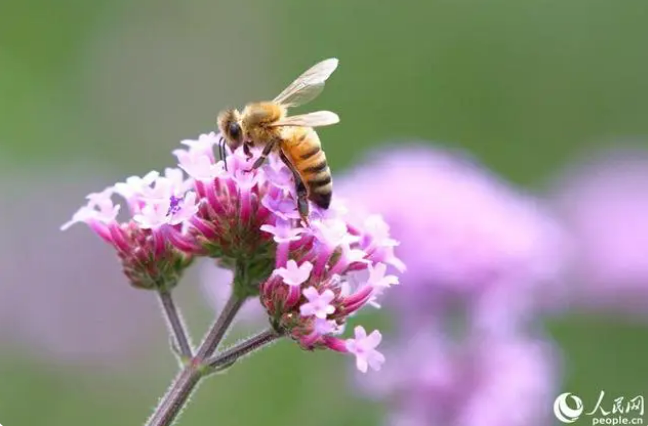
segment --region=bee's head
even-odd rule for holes
[[[239,111],[235,109],[227,110],[220,113],[217,120],[219,129],[224,137],[227,144],[232,151],[238,148],[243,143],[243,132],[241,126],[241,119]]]

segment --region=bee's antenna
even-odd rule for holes
[[[219,155],[220,159],[224,162],[224,165],[225,171],[228,171],[226,158],[227,156],[226,148],[225,143],[224,137],[221,135],[219,142]]]

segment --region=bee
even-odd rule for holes
[[[338,66],[338,59],[332,58],[318,63],[303,73],[277,96],[271,101],[256,102],[246,105],[242,112],[232,109],[221,112],[218,117],[218,126],[229,148],[233,150],[242,145],[248,160],[252,157],[250,147],[263,147],[262,153],[250,170],[260,167],[271,152],[276,152],[293,174],[297,196],[297,209],[302,220],[307,224],[309,211],[308,200],[325,210],[329,207],[332,195],[332,178],[319,137],[314,128],[339,123],[338,115],[329,111],[320,111],[300,115],[288,116],[288,109],[306,104],[313,100],[322,92],[325,82]],[[221,159],[225,154],[225,146],[221,143]]]

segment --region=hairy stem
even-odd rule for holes
[[[215,351],[225,335],[235,316],[246,299],[239,297],[233,293],[219,316],[207,333],[196,353],[177,376],[149,419],[145,426],[171,426],[186,404],[189,398],[206,372],[205,362]]]
[[[172,340],[183,359],[190,359],[194,355],[192,350],[188,332],[183,320],[176,306],[170,290],[159,290],[158,294],[163,310]]]
[[[202,377],[201,372],[190,364],[183,369],[174,380],[171,386],[146,424],[148,426],[167,426],[172,424],[178,416],[186,404],[190,396],[195,389]]]
[[[213,354],[224,337],[236,315],[245,301],[245,298],[239,297],[232,293],[221,313],[204,338],[196,354],[195,359],[202,363],[205,359]]]
[[[272,329],[267,329],[231,347],[209,359],[206,363],[209,367],[216,370],[230,365],[242,357],[262,348],[283,336]]]

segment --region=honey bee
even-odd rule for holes
[[[303,73],[276,97],[271,101],[257,102],[246,105],[242,112],[232,109],[221,112],[218,117],[218,126],[228,146],[233,150],[242,145],[248,160],[252,157],[250,147],[263,147],[261,155],[254,163],[251,170],[260,167],[271,152],[276,152],[293,174],[296,186],[297,199],[297,208],[303,221],[307,224],[309,211],[308,199],[325,210],[329,207],[332,195],[332,177],[318,135],[314,128],[339,123],[338,115],[329,111],[321,111],[288,117],[288,109],[303,105],[313,100],[322,92],[325,82],[338,66],[338,59],[332,58],[318,63]],[[224,158],[225,148],[221,143],[221,158]]]

